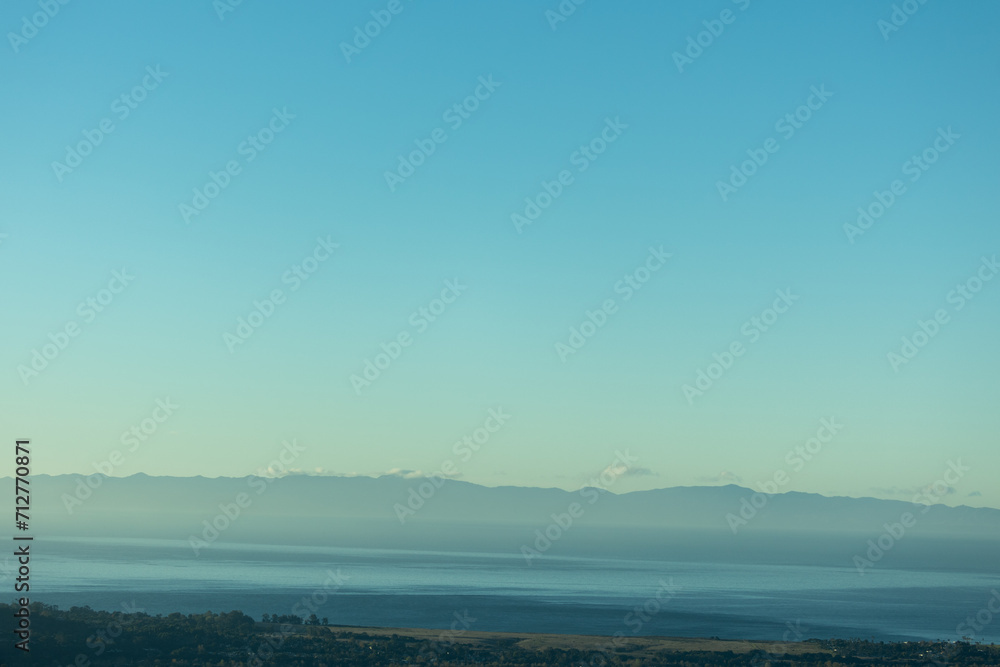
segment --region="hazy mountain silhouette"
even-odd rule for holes
[[[454,480],[405,479],[395,476],[369,477],[289,476],[268,480],[257,478],[156,477],[138,474],[123,478],[91,476],[91,489],[80,475],[32,477],[32,522],[38,537],[146,537],[189,541],[192,536],[209,541],[213,549],[240,542],[350,547],[507,552],[520,557],[524,546],[552,556],[605,556],[675,560],[723,560],[728,562],[821,563],[853,567],[853,556],[864,555],[871,541],[889,532],[893,546],[885,551],[885,566],[990,569],[1000,553],[1000,509],[916,505],[909,502],[791,492],[766,496],[740,486],[678,487],[619,494],[591,488],[570,492],[554,488],[490,487]],[[13,480],[0,478],[0,493],[13,496]],[[913,518],[900,534],[898,525],[907,513]],[[215,538],[204,522],[223,528]]]

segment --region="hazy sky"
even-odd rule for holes
[[[999,507],[998,310],[996,195],[1000,7],[990,2],[909,4],[893,18],[893,2],[585,2],[561,22],[557,2],[302,2],[68,3],[49,19],[30,0],[12,0],[2,6],[4,111],[0,236],[0,401],[6,438],[30,436],[36,448],[34,473],[90,472],[120,449],[112,474],[245,475],[266,466],[292,438],[305,449],[293,467],[334,473],[431,472],[450,462],[463,479],[478,483],[578,487],[626,450],[638,461],[614,491],[735,481],[750,486],[787,472],[783,489],[908,499],[959,461],[968,468],[942,497],[945,502]],[[794,453],[831,418],[844,426],[807,461]],[[387,366],[367,385],[366,361]],[[877,214],[853,231],[860,206]],[[480,438],[480,449],[454,445],[463,437]],[[710,367],[717,353],[730,368]]]

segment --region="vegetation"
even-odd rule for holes
[[[812,640],[794,643],[629,637],[612,646],[610,638],[555,635],[522,635],[503,633],[328,627],[325,619],[266,614],[259,622],[241,612],[161,615],[111,613],[80,606],[63,611],[51,605],[31,603],[31,653],[27,661],[7,658],[15,653],[8,638],[0,654],[4,664],[75,665],[83,667],[110,665],[257,667],[264,665],[339,666],[453,665],[562,666],[603,665],[633,667],[641,665],[793,667],[798,666],[870,665],[921,666],[946,664],[950,667],[1000,664],[1000,646],[941,642],[888,643],[857,640]],[[0,616],[11,618],[13,606],[0,604]]]

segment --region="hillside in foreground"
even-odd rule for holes
[[[884,643],[859,640],[809,640],[798,642],[759,642],[647,637],[610,637],[474,632],[457,622],[448,630],[364,628],[322,625],[322,620],[281,615],[276,622],[260,622],[240,612],[158,616],[101,612],[82,606],[63,611],[51,606],[32,603],[31,656],[4,646],[5,664],[55,664],[180,666],[339,665],[393,666],[421,664],[535,666],[547,665],[700,666],[783,666],[879,664],[906,667],[939,663],[959,667],[1000,664],[1000,646],[965,643],[927,642]],[[11,618],[14,608],[0,603],[0,616]]]

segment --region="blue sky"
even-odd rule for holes
[[[586,2],[553,28],[547,16],[559,3],[400,3],[388,23],[347,61],[343,47],[390,2],[268,4],[248,1],[221,15],[209,0],[174,5],[69,2],[34,33],[23,27],[40,5],[18,0],[0,10],[6,45],[0,69],[6,91],[0,260],[4,320],[0,388],[6,433],[37,441],[36,473],[83,473],[122,447],[121,434],[152,415],[160,398],[180,405],[112,474],[244,475],[264,467],[290,438],[307,447],[296,466],[331,473],[433,472],[455,457],[453,446],[500,406],[512,417],[460,468],[461,478],[478,483],[578,487],[627,448],[640,462],[616,490],[738,481],[748,487],[788,470],[787,490],[909,499],[959,460],[973,469],[941,495],[942,502],[1000,507],[996,351],[1000,281],[987,282],[960,310],[948,293],[989,269],[1000,246],[992,202],[998,149],[996,5],[926,3],[890,33],[893,3]],[[844,228],[898,179],[905,190],[853,244]],[[785,458],[832,416],[845,427],[798,471]],[[912,359],[894,369],[889,357],[941,308],[949,319]],[[228,345],[224,336],[277,288],[283,300],[245,342]],[[565,170],[573,179],[533,223],[518,229],[511,219]],[[609,298],[615,309],[583,346],[563,359],[556,348]],[[438,131],[446,139],[391,191],[384,175]],[[684,391],[735,341],[746,349],[700,396]],[[411,341],[369,386],[351,380],[401,333]],[[645,265],[651,247],[672,255],[629,299],[615,285]],[[180,211],[232,160],[238,171],[197,216]],[[799,297],[754,341],[743,326],[773,305],[778,289]],[[767,161],[723,200],[717,184],[767,144]],[[104,122],[114,127],[71,172],[54,165]],[[25,372],[35,354],[74,321],[80,330],[36,375]],[[122,268],[136,277],[89,321],[79,304],[97,298]],[[316,251],[319,238],[338,246],[297,289],[287,275]],[[605,151],[581,162],[581,147],[599,139],[610,121],[617,128]],[[701,52],[679,71],[675,56],[708,29]],[[927,149],[936,160],[914,181],[904,165]],[[796,111],[808,116],[790,136],[775,124]],[[474,108],[457,128],[447,110],[463,103]],[[463,287],[437,305],[448,280]]]

